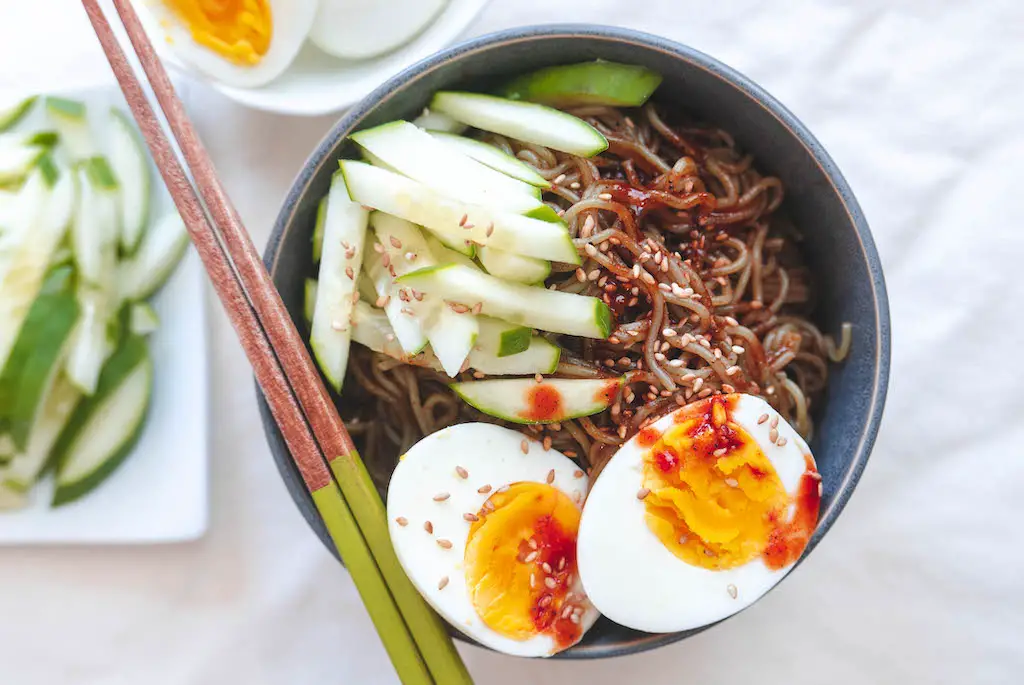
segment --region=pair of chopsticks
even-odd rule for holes
[[[87,13],[127,101],[250,362],[290,452],[337,549],[346,564],[401,681],[407,685],[455,684],[472,682],[440,619],[433,613],[405,575],[391,546],[384,506],[250,238],[225,191],[129,0],[112,0],[129,39],[196,185],[190,182],[97,0],[82,0]]]

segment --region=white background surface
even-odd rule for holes
[[[1017,0],[738,2],[497,0],[480,16],[471,33],[542,21],[606,21],[658,32],[711,53],[754,78],[788,105],[820,138],[846,174],[871,222],[888,277],[894,326],[893,375],[883,431],[857,494],[824,542],[790,580],[751,610],[710,632],[652,654],[585,664],[517,661],[471,648],[462,650],[478,683],[824,683],[1012,683],[1024,672],[1024,479],[1022,370],[1015,352],[1024,337],[1020,316],[1024,233],[1019,210],[1024,172],[1024,51],[1024,5]],[[117,549],[0,549],[0,678],[11,685],[60,684],[391,683],[393,675],[349,580],[309,532],[280,483],[263,440],[247,364],[222,313],[211,314],[212,528],[205,540],[177,546]],[[249,229],[264,241],[289,182],[332,119],[296,120],[244,111],[218,97],[194,95],[191,109]],[[20,77],[40,89],[52,79],[103,73],[105,65],[78,4],[70,0],[0,3],[0,84]]]

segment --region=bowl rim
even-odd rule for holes
[[[891,333],[888,297],[880,258],[863,212],[845,178],[821,144],[797,117],[763,88],[741,73],[712,57],[686,45],[649,33],[606,25],[569,23],[525,26],[493,32],[450,47],[419,62],[389,79],[342,116],[318,144],[294,180],[276,220],[264,254],[264,261],[273,278],[276,273],[284,236],[294,221],[296,209],[311,181],[332,158],[331,153],[360,122],[386,100],[409,87],[423,76],[453,59],[464,59],[500,46],[542,39],[581,38],[631,44],[660,52],[705,71],[729,84],[770,115],[798,141],[821,171],[849,217],[869,276],[876,330],[876,352],[871,382],[868,418],[861,428],[851,463],[829,507],[819,515],[818,525],[797,565],[803,562],[831,528],[849,500],[866,466],[880,426],[887,394],[891,352]],[[719,621],[694,630],[676,633],[644,634],[627,644],[614,646],[574,647],[555,656],[570,659],[604,658],[639,653],[676,642],[723,622]],[[317,516],[312,506],[296,497],[293,480],[284,469],[290,459],[282,442],[274,433],[275,425],[262,395],[257,386],[259,407],[271,452],[289,492],[310,527]],[[467,643],[479,646],[476,642],[459,634]]]

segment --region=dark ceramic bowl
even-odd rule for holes
[[[503,78],[544,66],[601,59],[643,65],[665,75],[657,97],[732,132],[741,147],[753,154],[763,172],[780,177],[788,190],[785,204],[796,225],[805,227],[805,255],[814,273],[818,300],[817,321],[826,331],[837,331],[841,322],[853,322],[853,344],[847,361],[832,368],[826,401],[819,406],[812,449],[825,482],[820,521],[807,549],[809,554],[833,524],[855,487],[869,456],[881,418],[887,385],[890,351],[889,313],[881,266],[867,224],[847,183],[820,144],[786,108],[747,78],[710,57],[682,45],[655,36],[602,26],[570,25],[519,28],[479,38],[428,58],[384,84],[344,115],[309,158],[290,191],[276,224],[264,259],[295,323],[302,326],[304,279],[316,275],[310,256],[310,244],[318,200],[326,194],[339,157],[352,154],[352,145],[345,140],[351,132],[391,120],[416,116],[437,89],[486,90]],[[558,656],[569,658],[607,657],[638,652],[675,642],[700,630],[671,634],[644,634],[601,619],[581,643]],[[330,551],[333,547],[261,395],[260,402],[267,437],[285,485],[310,526]]]

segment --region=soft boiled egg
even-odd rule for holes
[[[578,562],[585,590],[596,607],[613,621],[634,629],[651,632],[672,632],[696,628],[726,618],[754,602],[784,577],[803,552],[817,523],[822,481],[806,442],[764,400],[750,395],[732,394],[711,397],[680,409],[647,426],[619,449],[602,471],[588,496],[578,536]]]
[[[310,41],[329,54],[346,59],[366,59],[392,51],[409,41],[422,31],[437,17],[447,4],[449,0],[321,0],[316,21],[310,34]]]
[[[583,593],[577,570],[576,545],[581,503],[587,491],[587,476],[566,456],[512,430],[483,422],[451,426],[422,439],[403,456],[390,481],[387,502],[391,539],[402,566],[421,594],[454,627],[492,649],[519,656],[548,656],[576,643],[599,615]]]
[[[156,18],[156,26],[150,28],[161,34],[177,57],[210,78],[228,85],[245,88],[262,86],[276,78],[292,63],[310,32],[318,7],[318,0],[146,0],[145,6]]]

